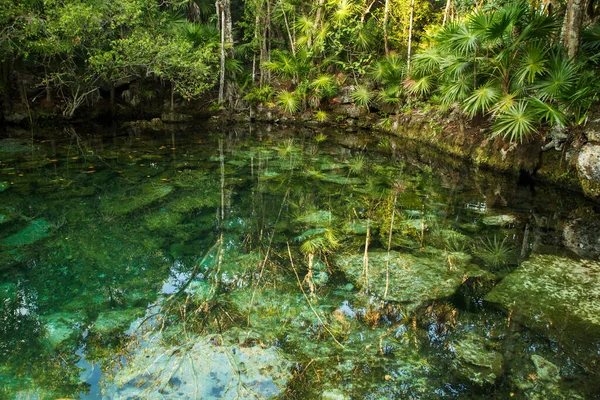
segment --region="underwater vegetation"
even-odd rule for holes
[[[346,132],[280,129],[249,132],[243,127],[222,133],[196,127],[193,131],[89,136],[73,146],[68,136],[51,145],[42,136],[10,139],[2,151],[0,223],[0,390],[10,398],[361,398],[592,398],[600,389],[596,376],[600,346],[600,268],[597,260],[577,258],[562,245],[562,228],[578,206],[594,209],[584,199],[545,203],[542,198],[556,199],[560,192],[541,198],[520,190],[513,181],[470,173],[394,143],[395,158],[378,144],[394,138],[361,136],[349,141]],[[499,202],[484,189],[495,178],[495,191],[516,202]]]

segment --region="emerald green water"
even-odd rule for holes
[[[208,126],[142,133],[119,129],[69,128],[59,132],[12,132],[0,141],[0,398],[322,398],[326,399],[449,398],[594,398],[600,391],[600,263],[593,247],[566,248],[567,230],[598,218],[598,207],[577,195],[540,185],[533,188],[497,174],[473,170],[453,160],[390,137],[356,132],[260,127],[236,127],[223,132]],[[593,242],[597,231],[580,233]]]

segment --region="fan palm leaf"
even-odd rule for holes
[[[501,95],[501,90],[491,82],[489,82],[484,85],[474,90],[466,99],[463,105],[464,111],[471,117],[472,117],[479,112],[484,113],[490,110],[495,103],[497,102]]]
[[[529,109],[524,101],[518,101],[518,102],[496,116],[492,128],[493,136],[501,136],[511,141],[509,142],[517,142],[521,143],[525,140],[529,138],[532,134],[536,132],[535,127],[535,114]]]

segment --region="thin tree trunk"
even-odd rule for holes
[[[295,51],[295,44],[291,33],[290,28],[287,17],[284,7],[283,2],[280,3],[285,24],[287,33],[289,38],[291,50],[292,50],[292,53],[295,57],[296,52]]]
[[[411,0],[410,13],[409,27],[409,31],[407,55],[407,75],[411,74],[410,73],[411,58],[412,36],[413,26],[414,12],[414,8],[415,0]]]
[[[448,21],[451,7],[452,1],[453,0],[447,0],[447,4],[446,5],[444,14],[443,21],[442,25],[445,26],[446,22]]]
[[[390,52],[389,47],[388,29],[389,11],[389,4],[390,0],[385,0],[384,14],[383,29],[384,39],[385,53],[388,57]]]

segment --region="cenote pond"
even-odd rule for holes
[[[131,128],[108,129],[73,127],[52,131],[6,133],[0,145],[0,397],[22,399],[88,398],[125,399],[260,399],[264,398],[337,399],[523,398],[527,399],[594,398],[600,391],[600,262],[598,205],[570,192],[474,169],[406,142],[374,133],[250,126],[223,129],[199,126],[141,133]]]

